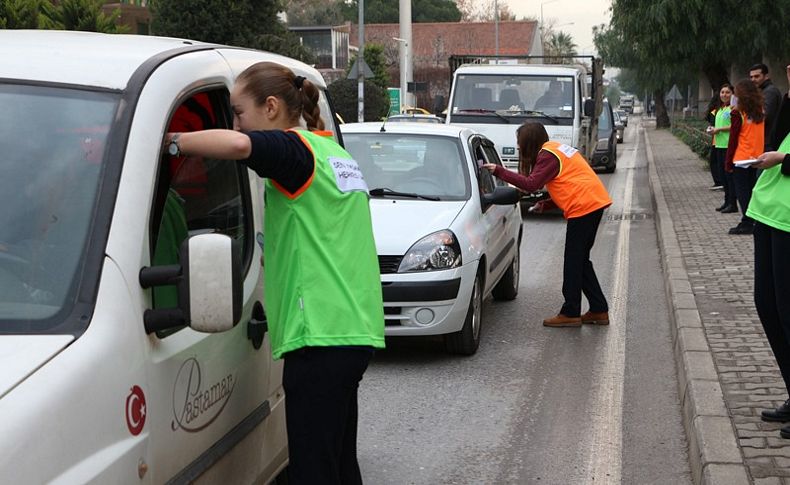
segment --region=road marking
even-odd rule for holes
[[[591,473],[592,484],[620,484],[622,468],[622,416],[627,308],[630,231],[631,219],[623,218],[618,228],[619,232],[614,258],[613,272],[614,280],[609,309],[611,323],[606,329],[606,341],[597,371],[598,377],[594,405],[597,410],[591,417],[592,438],[588,455],[588,469]],[[627,170],[622,212],[629,215],[632,206],[634,170]],[[637,131],[637,141],[632,162],[634,164],[642,139],[640,126]]]

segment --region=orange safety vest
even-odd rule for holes
[[[565,219],[580,217],[611,205],[612,201],[605,187],[598,176],[578,150],[570,146],[556,142],[550,141],[542,144],[542,149],[551,153],[558,158],[560,165],[560,170],[557,176],[546,185],[551,198],[559,208],[563,210]]]
[[[757,123],[746,117],[745,113],[741,113],[742,123],[738,138],[738,143],[733,157],[733,161],[738,161],[751,159],[755,159],[764,152],[764,121]]]

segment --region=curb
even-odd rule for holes
[[[639,123],[645,138],[650,188],[656,218],[658,239],[665,282],[665,289],[670,306],[671,328],[683,422],[689,445],[689,460],[693,482],[698,485],[738,485],[751,483],[724,398],[718,375],[688,276],[683,257],[663,190],[654,162],[653,150],[647,128]]]

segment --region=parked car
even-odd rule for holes
[[[229,92],[238,73],[257,61],[273,61],[287,66],[320,88],[319,104],[329,131],[336,130],[321,75],[306,64],[273,54],[179,39],[77,32],[0,30],[0,347],[0,417],[0,483],[87,483],[148,484],[193,482],[269,483],[288,464],[281,362],[272,361],[263,305],[263,182],[237,162],[170,155],[161,144],[167,131],[233,127]]]
[[[617,143],[623,143],[624,137],[625,126],[622,122],[620,117],[617,111],[613,112],[614,127],[615,125]]]
[[[617,109],[613,111],[618,114],[623,124],[623,125],[627,127],[628,123],[628,114],[625,110],[621,109]]]
[[[399,114],[391,115],[387,118],[386,122],[410,122],[433,123],[444,123],[444,120],[441,118],[432,114],[422,114],[415,113],[411,114]]]
[[[617,142],[613,111],[608,100],[604,100],[602,110],[599,116],[598,131],[598,141],[593,156],[591,166],[595,168],[602,168],[604,172],[610,173],[615,171],[617,158]]]
[[[521,217],[517,203],[521,194],[479,167],[484,163],[502,164],[490,139],[466,128],[440,124],[392,123],[382,127],[380,122],[342,125],[343,138],[347,149],[359,164],[369,188],[371,212],[380,265],[385,309],[386,336],[415,336],[442,335],[448,352],[469,355],[475,353],[480,341],[483,300],[489,295],[502,300],[515,299],[519,289],[520,242],[522,235]]]

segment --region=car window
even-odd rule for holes
[[[152,265],[177,264],[180,245],[188,236],[203,233],[219,233],[228,235],[238,242],[244,255],[249,256],[251,226],[249,184],[244,166],[236,162],[189,156],[172,156],[164,152],[159,171],[157,187],[150,224]],[[230,122],[227,92],[223,90],[193,94],[178,106],[169,123],[168,132],[188,132],[202,129],[230,127]],[[172,308],[178,306],[176,286],[163,286],[153,289],[153,304],[155,308]]]
[[[494,146],[491,144],[483,144],[482,147],[483,152],[486,158],[486,163],[501,165],[501,161]],[[507,186],[507,183],[500,179],[495,177],[485,169],[485,175],[491,179],[490,187],[487,187],[486,193],[490,193],[494,191],[496,187]]]
[[[436,136],[415,134],[381,133],[377,131],[373,133],[343,133],[345,147],[358,163],[363,174],[369,189],[385,188],[400,192],[415,193],[439,198],[443,200],[466,200],[470,195],[467,162],[458,140],[447,136]]]
[[[98,196],[106,163],[107,145],[119,101],[119,94],[55,87],[0,84],[0,207],[0,331],[44,331],[61,323],[57,316],[66,314],[74,305],[82,274]]]
[[[599,130],[611,130],[612,126],[611,113],[611,109],[608,104],[605,103],[599,117]]]

